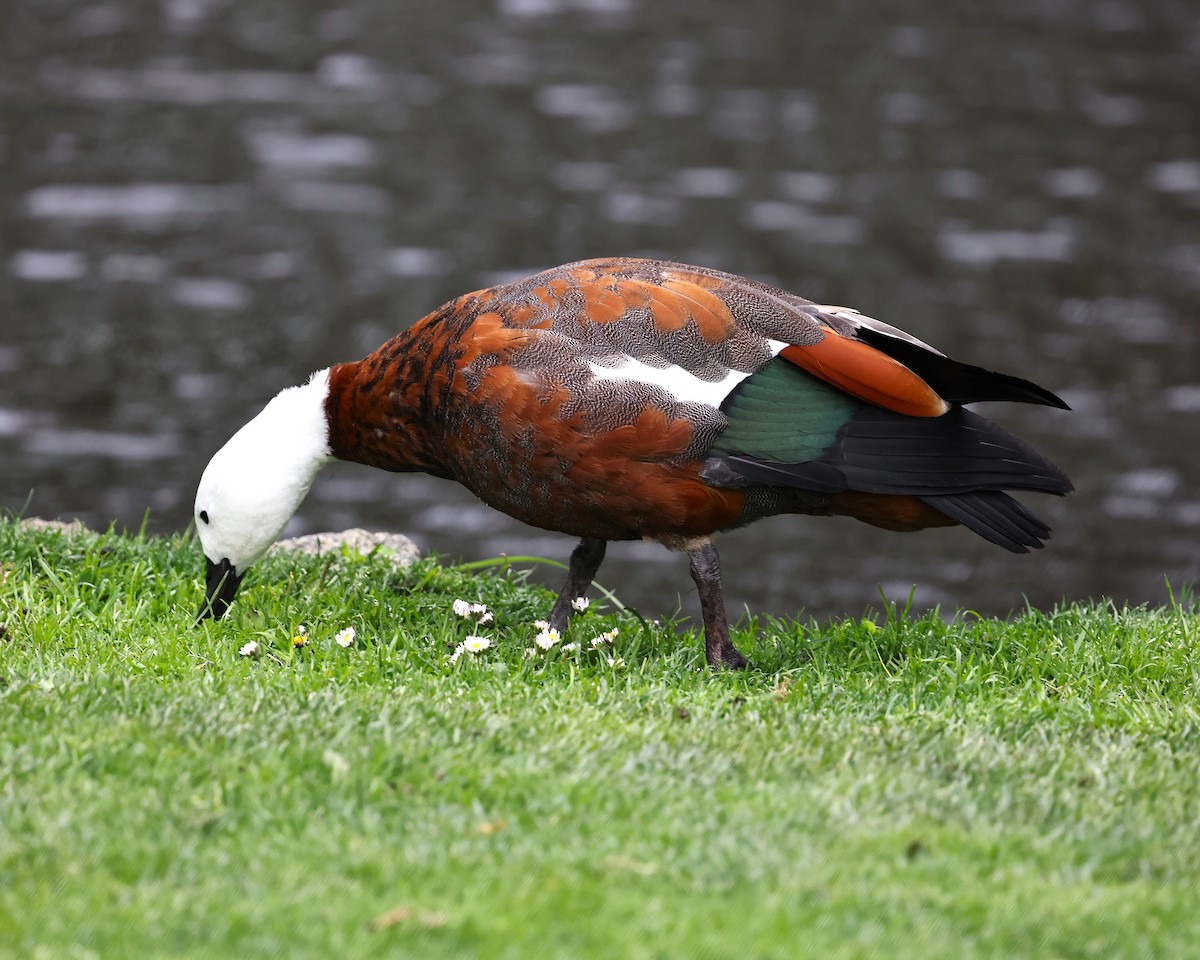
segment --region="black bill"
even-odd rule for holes
[[[197,623],[208,618],[219,619],[224,615],[236,594],[243,576],[236,571],[228,559],[224,559],[217,563],[207,559],[206,578],[206,592],[205,599],[197,615]]]

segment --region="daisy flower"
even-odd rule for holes
[[[465,650],[473,653],[477,653],[487,649],[491,646],[491,641],[488,637],[473,635],[466,637],[462,645]]]
[[[572,602],[572,607],[578,612],[583,612],[587,610],[590,605],[590,599],[585,596],[581,596],[573,599]]]
[[[572,642],[563,645],[561,649],[564,653],[572,653],[579,650],[578,643]]]
[[[494,617],[485,604],[477,602],[471,603],[463,599],[455,599],[452,605],[453,613],[462,618],[475,617],[478,623],[491,623]]]
[[[349,626],[338,632],[335,637],[336,643],[340,646],[346,648],[350,647],[354,643],[356,636],[356,632],[354,626]]]
[[[296,626],[291,640],[293,648],[298,648],[306,646],[309,641],[306,627],[302,624]]]
[[[260,647],[256,640],[250,640],[239,649],[239,654],[244,657],[253,658],[257,658],[260,654]]]
[[[619,633],[619,628],[614,628],[593,638],[591,642],[592,648],[597,648],[605,644],[610,644],[614,642]]]
[[[542,650],[549,650],[562,639],[558,631],[548,626],[540,630],[534,639],[535,644]]]

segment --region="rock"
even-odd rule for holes
[[[369,531],[357,527],[339,532],[323,532],[279,541],[270,548],[271,553],[292,551],[315,555],[338,552],[344,547],[366,556],[375,551],[390,555],[391,562],[398,567],[406,567],[419,557],[419,549],[411,539],[401,534]]]
[[[29,531],[56,531],[66,534],[78,534],[90,532],[84,523],[78,519],[68,522],[57,520],[49,520],[38,518],[27,518],[18,521],[18,526]]]

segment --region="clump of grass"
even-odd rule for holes
[[[1159,610],[1076,605],[1004,620],[881,612],[874,618],[803,624],[765,618],[745,624],[734,639],[757,666],[739,674],[708,672],[699,641],[672,622],[657,626],[598,598],[549,652],[528,653],[552,598],[513,569],[460,570],[427,560],[397,572],[381,558],[273,556],[258,567],[225,621],[192,626],[201,591],[199,550],[191,540],[33,532],[0,520],[0,956],[586,956],[1061,957],[1188,956],[1200,938],[1200,719],[1197,714],[1197,611],[1191,598]],[[592,650],[590,639],[616,628],[613,642]],[[455,654],[471,635],[490,643]]]

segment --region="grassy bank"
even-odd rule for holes
[[[512,575],[472,575],[426,563],[398,572],[379,559],[270,558],[255,571],[226,622],[194,628],[190,616],[200,601],[199,550],[193,542],[27,531],[0,520],[0,956],[59,957],[922,957],[1185,957],[1200,941],[1200,725],[1197,707],[1198,617],[1186,606],[1154,611],[1075,607],[1007,622],[960,617],[802,625],[761,621],[734,637],[757,667],[740,675],[710,674],[696,639],[601,610],[599,602],[571,627],[578,651],[542,653],[532,642],[551,597]],[[454,599],[486,604],[494,622],[455,615]],[[452,655],[467,635],[487,636],[490,649]],[[592,639],[616,627],[617,639],[593,649]],[[345,648],[334,637],[348,625],[357,635]],[[258,657],[239,653],[253,639]]]

